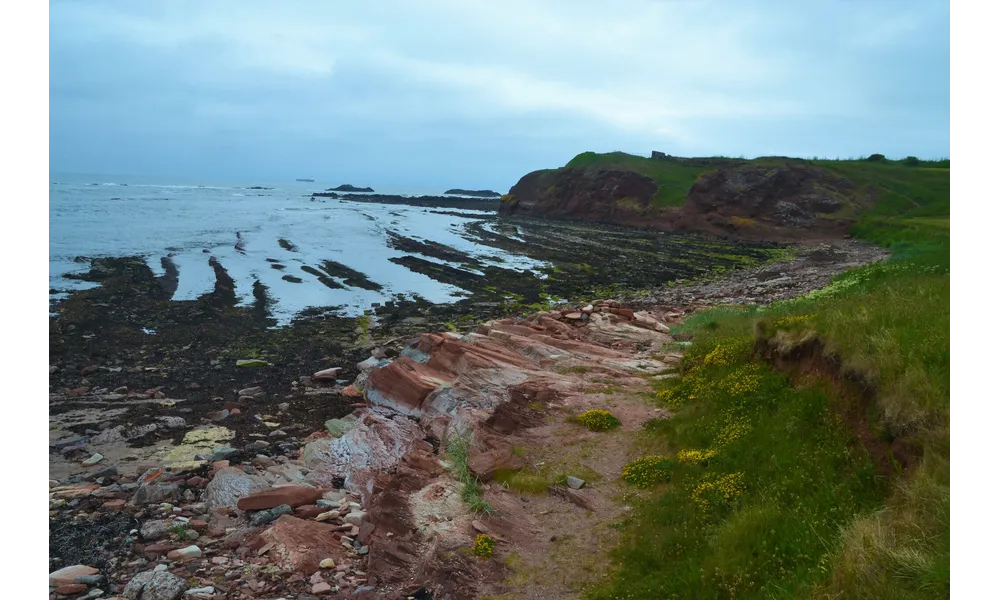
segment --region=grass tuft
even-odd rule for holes
[[[460,496],[471,512],[478,514],[489,514],[493,512],[493,508],[482,497],[482,489],[477,479],[468,466],[469,438],[457,435],[449,439],[444,452],[449,459],[451,472],[461,485]]]

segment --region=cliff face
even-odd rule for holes
[[[656,201],[659,184],[650,177],[630,170],[593,167],[537,171],[524,176],[504,198],[499,214],[557,217],[669,230],[683,230],[736,238],[766,240],[789,240],[839,237],[849,230],[853,215],[873,201],[858,186],[826,169],[792,161],[765,163],[735,162],[716,168],[709,167],[696,178],[680,206],[659,206]]]
[[[589,169],[564,168],[555,170],[536,171],[523,177],[503,200],[500,215],[553,215],[600,222],[623,222],[650,208],[651,201],[657,191],[657,184],[650,178],[631,171],[614,169],[597,171]]]

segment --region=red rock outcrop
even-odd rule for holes
[[[379,593],[423,587],[435,594],[451,591],[457,597],[467,597],[478,583],[503,579],[495,565],[464,560],[459,548],[467,546],[471,515],[465,511],[451,478],[439,479],[444,470],[425,436],[438,440],[443,450],[452,435],[465,435],[469,442],[467,467],[484,482],[500,469],[519,469],[524,463],[505,438],[512,432],[541,423],[534,407],[563,403],[582,393],[587,381],[561,372],[560,365],[582,365],[606,376],[629,377],[640,362],[657,369],[656,360],[638,361],[634,353],[639,347],[659,347],[670,340],[668,327],[650,313],[634,312],[608,302],[597,302],[574,311],[548,311],[528,318],[506,319],[484,324],[476,332],[462,336],[452,333],[432,333],[419,336],[393,361],[374,368],[354,383],[374,406],[358,411],[358,425],[337,439],[319,438],[309,443],[307,464],[314,470],[306,478],[319,482],[332,476],[344,478],[346,488],[359,492],[369,516],[363,543],[370,544],[369,566],[370,582],[379,585]]]

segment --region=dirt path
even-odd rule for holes
[[[529,534],[501,546],[499,554],[512,573],[504,583],[509,590],[496,598],[559,599],[577,598],[584,588],[602,578],[611,566],[608,551],[619,543],[619,531],[612,526],[629,511],[628,492],[620,477],[623,468],[631,458],[637,435],[648,420],[666,415],[650,401],[650,379],[620,373],[598,374],[587,372],[578,375],[590,389],[548,410],[544,424],[513,435],[511,441],[523,450],[527,465],[523,472],[550,480],[565,473],[586,480],[584,487],[576,492],[558,488],[574,496],[557,495],[544,488],[540,493],[514,489],[505,484],[493,484],[485,497],[492,505],[505,506],[519,502]],[[591,409],[609,410],[622,422],[621,428],[608,432],[594,432],[568,419]],[[679,355],[673,354],[659,360],[671,364],[679,361]],[[490,519],[486,518],[482,522],[489,528]]]

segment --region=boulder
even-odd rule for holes
[[[225,508],[235,509],[239,500],[253,493],[268,488],[268,482],[260,476],[247,474],[243,470],[227,466],[218,470],[215,475],[205,488],[204,499],[208,513],[213,516],[218,510]]]
[[[138,574],[129,581],[122,593],[127,600],[178,600],[188,588],[187,582],[183,579],[166,571],[147,571]]]

